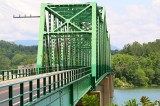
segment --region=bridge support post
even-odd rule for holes
[[[98,86],[97,84],[96,91],[100,91],[101,93],[100,98],[101,106],[105,106],[111,103],[111,102],[113,95],[113,84],[112,75],[109,75],[103,79],[99,84]]]
[[[100,84],[96,86],[96,91],[100,91],[101,92],[100,99],[100,104],[103,106],[110,104],[110,98],[109,85],[109,78],[107,77],[103,79],[100,83]]]
[[[114,86],[113,78],[112,75],[108,75],[109,79],[109,83],[110,87],[109,85],[110,93],[110,98],[113,98]]]
[[[70,87],[70,106],[74,106],[74,97],[73,88],[73,84],[71,84]]]
[[[13,95],[13,89],[12,85],[10,86],[9,87],[9,100],[10,98],[9,102],[9,106],[13,106],[13,99],[12,101]]]
[[[92,89],[94,90],[87,93],[89,95],[96,95],[98,97],[100,104],[100,106],[106,106],[112,103],[111,102],[111,101],[113,97],[113,90],[114,92],[113,86],[113,82],[112,75],[109,75],[107,76],[103,79],[102,80],[96,87],[95,85],[95,89]],[[82,103],[81,99],[76,106],[83,106]]]

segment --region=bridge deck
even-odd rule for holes
[[[27,103],[32,102],[32,101],[42,97],[47,94],[52,92],[56,92],[56,91],[68,86],[74,82],[78,81],[82,79],[87,76],[91,76],[90,75],[91,72],[90,67],[81,67],[83,68],[67,70],[59,71],[48,73],[41,74],[28,77],[18,78],[13,80],[9,80],[1,82],[0,83],[0,105],[3,106],[11,106],[12,104],[15,105],[19,105]]]

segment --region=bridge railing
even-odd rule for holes
[[[4,81],[13,79],[25,77],[33,75],[36,75],[36,72],[37,68],[32,68],[28,69],[19,69],[5,70],[0,71],[1,73],[0,77],[0,81]]]
[[[77,81],[82,79],[87,76],[91,75],[91,67],[82,67],[82,68],[67,70],[43,74],[38,75],[36,76],[40,76],[35,78],[36,77],[30,78],[32,77],[28,77],[28,79],[23,80],[7,84],[2,84],[0,85],[0,89],[4,89],[8,91],[0,91],[0,94],[3,94],[3,92],[7,95],[9,96],[7,97],[2,100],[0,100],[0,105],[8,106],[19,105],[21,106],[32,102],[33,104],[34,100],[36,100],[52,92],[55,92]],[[13,81],[15,80],[11,80],[9,81]]]
[[[41,71],[40,72],[40,74],[45,73],[56,71],[57,71],[57,67],[53,68],[55,67],[42,67],[40,68],[26,68],[18,69],[4,70],[0,71],[1,75],[0,76],[0,81],[4,81],[13,79],[25,77],[35,75],[37,75],[37,70]]]
[[[0,82],[3,81],[14,79],[19,78],[26,77],[34,75],[38,75],[37,72],[37,70],[39,70],[39,74],[47,73],[52,72],[58,71],[66,69],[68,70],[69,69],[75,69],[80,68],[85,66],[64,66],[62,67],[47,67],[33,68],[27,68],[17,69],[5,70],[1,70],[0,73]]]

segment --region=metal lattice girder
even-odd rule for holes
[[[62,5],[48,4],[43,4],[41,5],[40,28],[39,41],[38,50],[37,63],[37,67],[42,67],[51,66],[53,70],[54,71],[56,67],[59,67],[59,70],[72,69],[70,68],[76,67],[91,66],[92,70],[93,83],[99,79],[100,79],[103,74],[110,70],[110,47],[109,36],[107,31],[106,22],[106,18],[105,11],[104,7],[100,7],[96,5],[98,4],[94,3],[78,4],[66,4]]]
[[[0,101],[0,105],[7,103],[11,106],[15,103],[15,99],[20,98],[19,105],[28,105],[28,101],[30,105],[47,105],[56,105],[61,106],[64,101],[66,106],[75,105],[79,100],[82,96],[90,90],[95,88],[95,87],[106,75],[111,73],[111,63],[110,44],[110,40],[108,31],[107,31],[105,10],[104,7],[100,7],[95,3],[88,3],[84,4],[69,4],[65,5],[43,4],[41,5],[40,28],[39,36],[39,40],[37,60],[37,68],[31,69],[24,69],[24,68],[13,71],[11,77],[8,70],[6,77],[2,71],[2,80],[6,80],[13,79],[13,73],[16,78],[29,76],[35,74],[35,70],[38,73],[36,74],[49,72],[59,70],[64,70],[62,71],[49,73],[41,75],[37,75],[35,78],[29,79],[23,79],[23,81],[19,81],[14,83],[6,83],[0,87],[0,88],[4,89],[8,89],[8,98]],[[18,84],[19,86],[20,94],[13,95],[14,89]],[[24,90],[24,84],[28,84],[28,91]],[[56,103],[57,97],[58,92],[58,99],[60,102]],[[25,98],[26,94],[29,100]],[[36,92],[36,96],[32,95]]]
[[[37,66],[39,67],[52,66],[53,68],[57,65],[62,69],[67,69],[67,67],[74,67],[89,66],[92,64],[88,62],[91,62],[89,57],[91,57],[90,52],[91,54],[91,37],[92,31],[91,27],[92,13],[92,7],[89,3],[87,4],[67,5],[60,5],[46,4],[42,4],[41,9],[41,15],[39,43],[38,49]]]

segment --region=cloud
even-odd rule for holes
[[[108,28],[111,34],[111,44],[120,48],[122,48],[125,44],[135,42],[133,41],[137,41],[141,43],[153,41],[160,38],[160,20],[159,22],[160,15],[158,10],[160,9],[160,6],[156,8],[155,9],[155,5],[158,5],[159,2],[160,4],[159,0],[155,1],[157,0],[152,0],[152,3],[148,5],[144,4],[126,4],[120,8],[122,10],[120,10],[121,12],[115,10],[112,6],[108,6],[107,15],[108,19],[107,20],[108,24]],[[154,2],[156,1],[156,3]]]
[[[152,5],[155,6],[160,6],[160,0],[152,0]]]
[[[150,2],[146,3],[134,3],[134,0],[129,1],[133,3],[126,3],[126,0],[119,1],[115,0],[106,0],[105,2],[101,0],[97,0],[98,4],[100,5],[104,4],[106,5],[107,25],[109,31],[111,35],[111,44],[120,48],[122,48],[125,44],[130,43],[135,41],[139,41],[141,43],[146,42],[153,41],[156,39],[160,38],[160,20],[159,22],[160,16],[160,0],[150,0]],[[68,3],[79,3],[82,1],[86,1],[84,0],[32,0],[1,0],[0,3],[1,3],[0,10],[0,40],[6,40],[10,41],[17,40],[37,40],[38,38],[39,24],[39,19],[13,19],[13,14],[15,15],[19,15],[19,14],[23,15],[27,14],[28,15],[32,14],[33,15],[40,15],[40,5],[42,2],[49,3],[59,4]],[[144,1],[146,0],[141,0]]]
[[[18,16],[19,14],[24,15],[31,15],[29,14],[36,15],[40,15],[40,9],[41,3],[48,3],[59,4],[78,3],[81,1],[77,0],[41,0],[3,0],[3,1],[1,0],[0,3],[1,4],[0,9],[0,40],[14,41],[15,40],[38,40],[39,23],[39,19],[13,19],[13,15]]]

